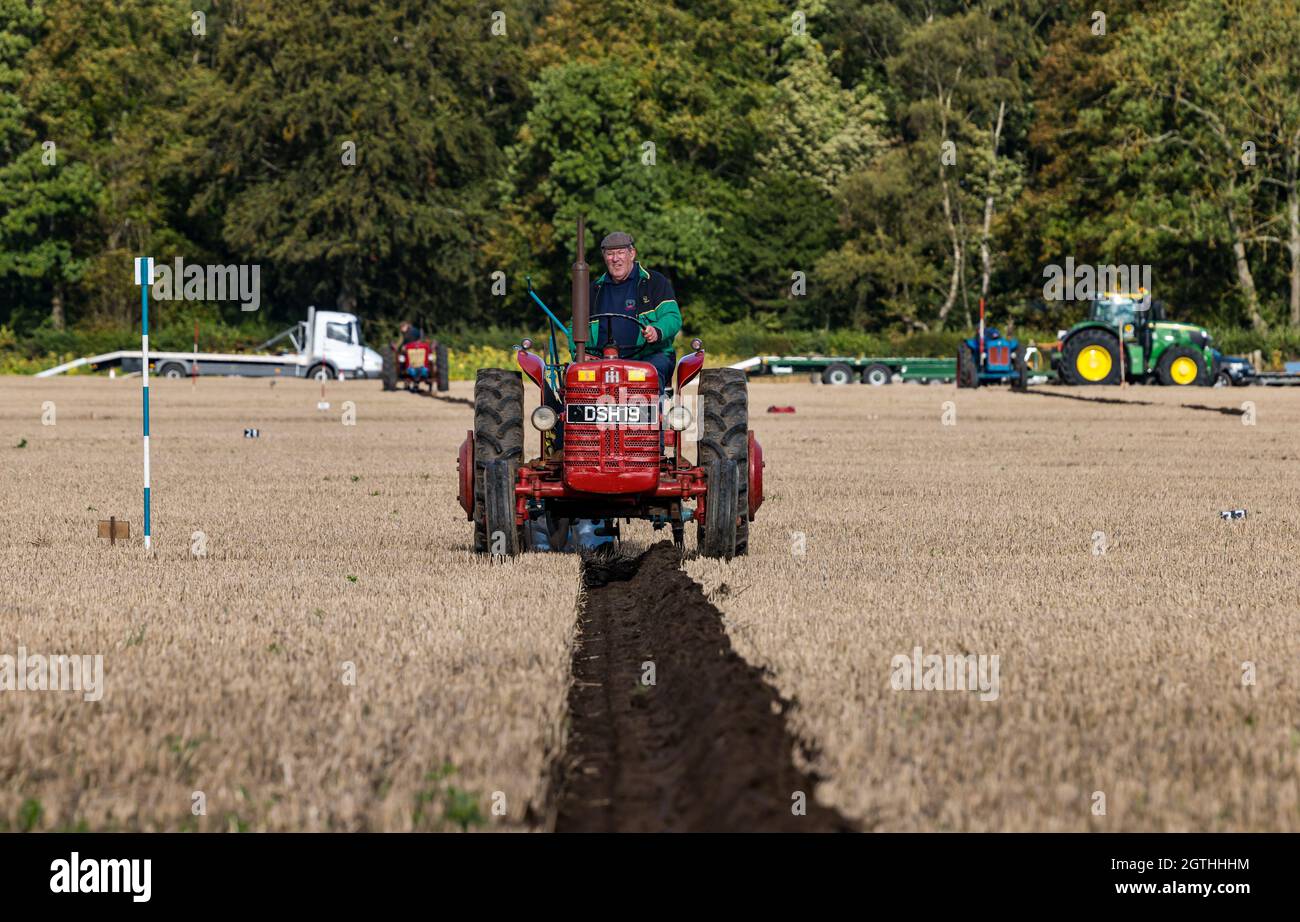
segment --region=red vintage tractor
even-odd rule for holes
[[[423,384],[431,395],[435,388],[442,393],[448,390],[448,364],[446,347],[442,343],[420,339],[392,347],[384,359],[382,372],[383,390],[395,391],[400,381],[409,392],[418,392]]]
[[[698,550],[702,556],[727,559],[748,553],[748,527],[763,499],[763,452],[748,423],[746,375],[741,369],[704,369],[704,351],[698,339],[676,365],[674,379],[661,391],[657,370],[651,363],[620,358],[618,348],[606,348],[598,358],[585,352],[591,318],[583,220],[578,219],[578,255],[572,278],[572,331],[564,326],[529,287],[529,293],[551,320],[549,361],[531,351],[530,339],[516,347],[516,359],[524,374],[541,390],[541,400],[530,421],[538,436],[536,456],[525,460],[523,381],[518,371],[496,368],[478,370],[474,395],[475,425],[459,448],[459,502],[474,526],[474,548],[481,553],[510,556],[528,549],[568,550],[573,522],[603,521],[616,532],[618,520],[643,519],[671,529],[675,545],[684,549],[686,522],[696,522]],[[559,364],[555,330],[568,336],[573,362]],[[682,389],[699,375],[698,397],[688,402]],[[684,449],[692,440],[697,444],[696,461],[688,460]]]

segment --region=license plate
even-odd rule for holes
[[[580,404],[572,403],[567,406],[566,419],[567,423],[586,424],[652,425],[657,423],[657,407],[655,403],[635,404]]]

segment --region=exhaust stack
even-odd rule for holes
[[[585,219],[581,214],[578,218],[577,233],[577,257],[572,267],[572,291],[571,295],[572,317],[572,334],[576,349],[576,361],[581,362],[586,361],[586,346],[589,334],[590,300],[590,289],[589,268],[585,261]]]

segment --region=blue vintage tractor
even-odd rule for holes
[[[957,387],[962,388],[976,388],[985,383],[1006,382],[1018,390],[1023,390],[1028,383],[1029,373],[1026,363],[1024,349],[1018,339],[1004,338],[998,329],[985,326],[985,306],[981,298],[979,327],[976,335],[961,342],[958,347],[957,364]]]

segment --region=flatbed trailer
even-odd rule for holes
[[[749,376],[776,376],[809,373],[825,384],[842,385],[857,381],[874,386],[883,386],[897,380],[924,383],[950,383],[956,380],[956,358],[893,357],[802,356],[754,356],[729,367],[744,370]]]
[[[1300,372],[1257,372],[1256,374],[1246,379],[1246,383],[1262,386],[1300,386]]]
[[[383,357],[362,343],[358,318],[350,313],[317,310],[311,306],[307,318],[262,344],[255,353],[245,354],[149,350],[150,374],[167,378],[220,375],[231,376],[270,376],[327,379],[341,376],[356,377],[378,377],[382,371]],[[142,372],[143,352],[137,349],[117,351],[76,359],[39,372],[35,377],[51,377],[81,366],[96,370],[119,368],[126,374]],[[289,342],[294,351],[264,352],[280,342]]]
[[[262,355],[179,352],[162,352],[150,350],[149,357],[151,374],[164,377],[183,378],[195,373],[204,375],[308,377],[309,361],[295,355]],[[140,373],[143,353],[139,350],[119,350],[114,352],[81,358],[38,372],[35,377],[49,377],[80,367],[86,367],[93,371],[115,367],[125,374]],[[319,362],[312,359],[310,366],[319,366]]]

